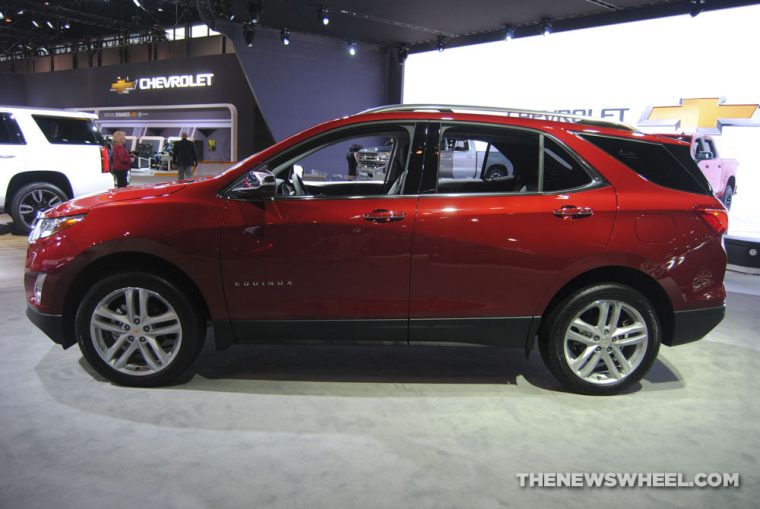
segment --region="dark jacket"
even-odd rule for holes
[[[125,146],[120,144],[114,143],[112,149],[112,159],[111,170],[121,171],[128,170],[131,168],[131,157]]]
[[[182,166],[192,166],[197,165],[197,157],[195,151],[193,142],[185,139],[184,140],[180,140],[174,143],[173,148],[173,157],[175,164]]]

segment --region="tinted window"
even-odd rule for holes
[[[0,144],[24,144],[25,141],[17,122],[12,114],[8,113],[0,113]]]
[[[102,138],[92,122],[88,119],[38,115],[33,115],[34,119],[50,143],[59,144],[73,144],[100,145]]]
[[[646,179],[661,186],[682,191],[703,194],[709,193],[681,163],[662,144],[599,136],[584,135],[583,138],[592,143],[623,163],[631,169]]]
[[[538,191],[539,146],[539,134],[503,129],[492,129],[473,126],[447,128],[442,135],[440,144],[437,193],[505,193],[534,192]]]
[[[544,137],[544,163],[543,186],[542,190],[547,192],[567,190],[584,186],[591,183],[592,179],[582,168],[578,162],[573,158],[552,139]]]
[[[711,186],[697,164],[692,157],[690,147],[686,146],[667,144],[662,144],[678,161],[691,175],[700,185],[703,189],[712,193]]]

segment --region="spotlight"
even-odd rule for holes
[[[66,29],[70,29],[71,27],[69,22],[67,20],[65,23],[64,21],[63,28]]]
[[[244,40],[246,44],[249,48],[254,46],[254,37],[255,33],[254,30],[253,25],[249,24],[243,24],[243,32]]]
[[[702,12],[706,4],[706,0],[690,0],[691,7],[690,8],[690,13],[691,17],[695,17]]]
[[[348,51],[349,55],[354,56],[356,55],[357,51],[357,43],[354,41],[350,41],[348,44]]]
[[[35,28],[39,28],[40,26],[38,22],[36,20],[32,20],[32,23]]]
[[[49,20],[48,21],[47,19],[46,24],[50,29],[53,29],[54,27],[53,23]]]
[[[286,46],[290,44],[290,34],[286,27],[281,31],[280,36],[282,44]]]
[[[141,3],[140,0],[133,0],[134,5],[139,8],[144,9],[144,8]]]
[[[4,18],[5,17],[2,11],[0,11],[0,18]]]
[[[552,31],[552,23],[551,19],[547,18],[543,18],[541,22],[542,35],[545,37],[549,35]]]
[[[17,15],[22,15],[24,14],[24,10],[23,9],[19,9],[17,12]]]
[[[399,62],[402,66],[405,62],[409,54],[409,49],[405,46],[401,48],[400,47],[398,55]]]
[[[11,16],[7,16],[4,18],[4,22],[9,24],[13,22],[13,18],[12,20]]]
[[[443,52],[445,48],[445,38],[442,36],[440,36],[437,41],[437,48],[439,52]]]
[[[248,11],[250,18],[251,23],[256,24],[260,22],[261,16],[263,9],[263,4],[261,0],[249,0],[247,6]]]
[[[515,29],[513,26],[509,25],[504,28],[504,37],[505,41],[509,41],[513,39],[515,35]]]
[[[321,5],[320,7],[319,5],[319,15],[321,22],[324,26],[327,26],[330,22],[328,9],[325,5]]]

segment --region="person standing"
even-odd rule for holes
[[[125,146],[125,131],[117,131],[113,133],[112,141],[111,172],[115,181],[115,186],[118,188],[126,187],[129,183],[129,173],[132,161],[131,157]]]
[[[178,179],[183,180],[192,176],[192,168],[197,165],[197,157],[195,151],[193,142],[187,139],[187,132],[181,132],[181,140],[176,142],[173,147],[173,155],[174,163],[178,170]]]

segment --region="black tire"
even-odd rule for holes
[[[16,191],[11,200],[9,213],[13,219],[16,229],[27,234],[30,230],[38,212],[42,212],[63,202],[69,199],[65,192],[55,185],[45,182],[33,182],[23,186]]]
[[[566,298],[546,317],[539,333],[539,346],[543,359],[551,373],[570,391],[593,395],[611,395],[622,391],[641,380],[651,367],[658,354],[661,338],[661,327],[655,311],[648,299],[631,287],[613,283],[595,285],[577,291]],[[612,324],[602,326],[602,316],[608,316],[609,321],[613,320],[615,303],[619,303],[619,317],[616,328],[612,330]],[[639,333],[622,333],[624,327],[636,326],[644,324],[646,329]],[[577,326],[576,317],[588,325],[597,320],[595,329]],[[613,310],[611,315],[602,313],[606,302]],[[619,360],[622,356],[630,367],[627,374],[622,374],[626,367]],[[570,364],[572,360],[579,361],[577,373]],[[583,373],[590,366],[590,373]],[[629,343],[638,342],[620,347],[624,343]],[[583,342],[575,339],[582,336]],[[614,331],[622,331],[617,336]]]
[[[152,387],[170,384],[186,373],[201,350],[206,332],[206,324],[204,316],[178,286],[160,276],[143,272],[125,272],[108,277],[95,283],[85,295],[76,313],[75,330],[79,347],[87,362],[100,374],[116,384],[139,387]],[[137,321],[125,320],[126,295],[132,295],[132,302],[139,314],[132,314]],[[117,319],[99,317],[98,322],[93,321],[96,307],[102,309],[105,304]],[[127,322],[129,329],[117,332],[99,330],[94,327],[126,327]],[[179,333],[154,334],[153,330],[167,330],[172,327],[177,328],[179,324]],[[172,313],[172,319],[151,323],[150,319],[160,316],[168,316]],[[107,355],[111,348],[117,353],[112,355],[113,362],[107,362],[102,355]],[[160,348],[166,362],[161,362],[154,345]],[[146,294],[145,305],[141,307],[140,290]],[[151,366],[147,361],[146,351],[153,352],[150,358],[155,365]],[[126,366],[116,366],[123,356]],[[148,321],[138,322],[142,317],[148,317]],[[137,348],[128,354],[130,348]],[[118,341],[122,346],[116,347]]]
[[[727,210],[730,210],[734,193],[734,189],[733,185],[729,183],[726,187],[722,196],[721,200]]]
[[[509,174],[508,170],[505,166],[501,165],[494,165],[488,168],[487,168],[486,172],[484,176],[484,180],[492,180],[498,178],[505,177]]]

